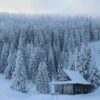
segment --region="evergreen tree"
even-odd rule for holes
[[[47,67],[50,79],[52,79],[52,78],[55,74],[56,71],[55,66],[53,53],[52,49],[50,49],[48,59],[48,67]]]
[[[53,49],[54,58],[55,68],[55,74],[58,74],[58,70],[60,70],[58,68],[60,56],[60,50],[58,42],[57,45],[55,42]]]
[[[76,70],[80,71],[84,78],[92,83],[92,86],[93,84],[96,88],[99,84],[100,86],[100,76],[99,78],[100,74],[97,68],[96,67],[94,60],[92,56],[91,51],[88,46],[84,46],[83,44],[80,54],[77,52],[76,56],[75,65]]]
[[[12,89],[22,92],[27,92],[28,91],[27,88],[27,76],[26,72],[25,59],[25,53],[23,44],[25,44],[21,42],[24,42],[22,40],[24,39],[20,38],[19,46],[17,56],[16,63],[16,67],[12,77],[13,82],[11,86]]]
[[[75,63],[75,70],[80,71],[82,70],[81,63],[81,49],[80,51],[77,47],[75,50],[75,55],[74,53],[75,61],[74,59]]]
[[[0,57],[1,59],[2,48],[3,44],[2,39],[2,35],[0,33]]]
[[[41,92],[42,93],[48,93],[49,91],[49,79],[48,75],[47,66],[45,63],[46,62],[41,62],[39,65],[38,71],[36,79],[36,82],[37,90]]]
[[[100,86],[100,73],[98,69],[97,69],[95,64],[94,59],[92,59],[91,68],[89,71],[90,74],[88,80],[89,81],[92,83],[95,88],[98,88],[96,87]]]
[[[81,72],[85,78],[86,79],[90,78],[89,77],[89,71],[91,68],[91,62],[92,64],[91,60],[91,56],[92,57],[90,49],[89,50],[88,46],[83,45],[81,52],[81,64],[80,64],[82,68],[81,67]]]
[[[26,62],[26,68],[28,80],[30,75],[29,69],[30,59],[30,55],[31,57],[34,50],[33,45],[32,43],[28,43],[26,46],[25,50]]]
[[[75,70],[75,58],[76,60],[75,56],[76,55],[71,52],[69,54],[69,55],[68,68],[68,69],[73,70]]]
[[[8,43],[4,43],[3,48],[1,54],[0,67],[0,73],[4,73],[5,70],[7,66],[7,61],[9,53],[9,44]]]
[[[13,72],[14,72],[16,60],[16,51],[14,43],[14,41],[11,45],[9,52],[8,61],[8,65],[5,71],[5,78],[7,79],[11,79],[12,77]]]
[[[42,51],[40,47],[36,47],[32,49],[30,56],[29,70],[29,78],[32,79],[32,80],[35,84],[35,80],[38,70],[39,64],[43,59],[44,61],[45,55],[44,51]]]

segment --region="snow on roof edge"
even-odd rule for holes
[[[91,83],[87,83],[79,82],[79,83],[71,81],[53,81],[49,84],[52,85],[59,85],[63,84],[61,85],[70,84],[80,84],[87,85],[91,85]]]

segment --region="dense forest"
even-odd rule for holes
[[[66,17],[58,16],[60,17],[54,16],[38,16],[36,15],[32,16],[22,15],[0,14],[0,73],[4,74],[4,75],[6,79],[12,80],[11,88],[18,91],[23,92],[28,92],[28,88],[27,85],[30,80],[31,82],[37,86],[37,90],[41,92],[42,93],[49,93],[50,88],[49,87],[49,83],[56,78],[60,71],[64,68],[71,70],[76,70],[80,72],[84,77],[87,80],[91,82],[94,86],[96,89],[100,84],[100,73],[95,64],[94,60],[92,56],[91,51],[88,45],[89,42],[96,41],[100,39],[100,19],[88,17]]]

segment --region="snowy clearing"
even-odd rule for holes
[[[93,93],[86,95],[74,95],[76,96],[68,95],[45,95],[34,93],[29,93],[25,94],[18,92],[14,91],[11,89],[10,88],[11,81],[6,80],[3,75],[0,75],[0,90],[1,88],[0,94],[1,98],[0,96],[0,100],[36,100],[34,99],[41,100],[52,100],[50,99],[55,100],[79,100],[77,99],[81,100],[85,100],[83,99],[87,100],[91,99],[92,100],[99,100],[100,98],[100,88]]]

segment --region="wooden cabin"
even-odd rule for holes
[[[91,92],[93,87],[92,86],[90,82],[86,81],[78,71],[70,71],[65,69],[64,68],[58,76],[56,80],[51,82],[50,84],[51,90],[51,94],[73,94],[71,95],[78,94],[86,94]]]

